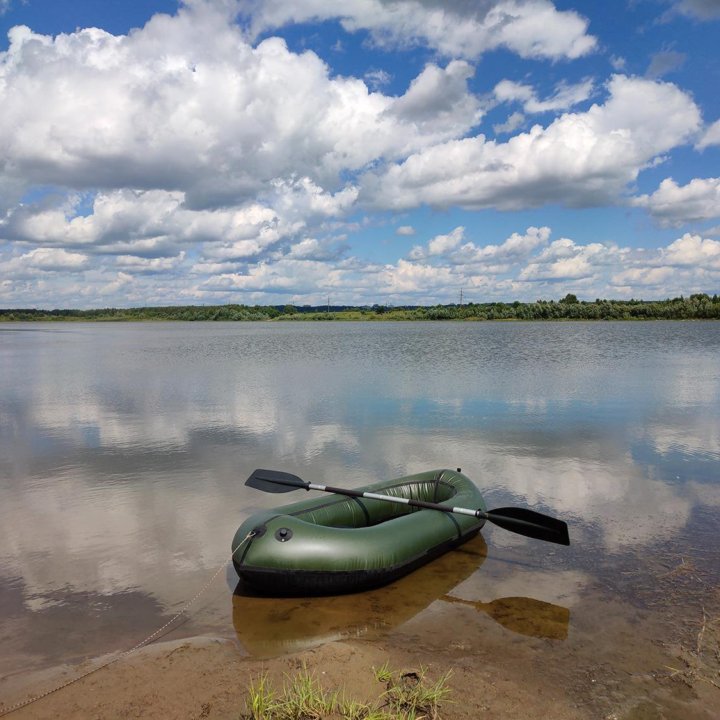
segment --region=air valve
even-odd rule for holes
[[[275,533],[275,538],[281,542],[285,542],[289,540],[293,536],[292,530],[284,527],[279,529]]]

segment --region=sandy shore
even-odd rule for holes
[[[384,690],[371,671],[387,661],[394,670],[411,670],[424,666],[433,680],[452,667],[450,702],[441,706],[441,718],[463,720],[482,718],[552,718],[556,720],[713,720],[720,709],[720,691],[707,682],[692,687],[665,674],[641,673],[632,677],[620,668],[608,668],[600,657],[594,665],[586,658],[579,658],[576,668],[569,673],[567,663],[556,663],[555,652],[549,643],[544,663],[535,655],[502,651],[492,637],[480,653],[458,640],[439,653],[411,631],[380,640],[336,642],[274,659],[262,660],[244,657],[236,641],[202,637],[159,643],[139,651],[59,691],[6,716],[17,720],[69,718],[142,718],[163,720],[211,718],[238,719],[246,712],[247,684],[264,672],[281,688],[283,677],[303,667],[314,673],[327,689],[343,689],[348,697],[371,702]],[[5,678],[0,685],[0,711],[74,677],[108,659],[100,658],[75,667],[60,667]]]
[[[146,718],[150,719],[239,718],[245,711],[246,690],[250,680],[264,672],[281,688],[284,675],[306,666],[328,689],[343,688],[348,696],[367,701],[377,698],[384,689],[374,678],[372,669],[388,661],[393,668],[410,669],[426,666],[430,677],[436,678],[449,668],[444,659],[437,660],[405,647],[394,647],[375,642],[339,642],[281,658],[256,660],[241,656],[235,642],[209,638],[194,638],[155,645],[143,650],[9,715],[16,719],[97,718]],[[589,716],[578,713],[561,691],[536,687],[509,677],[496,676],[467,658],[452,663],[453,671],[450,681],[453,702],[445,704],[442,716],[449,718],[477,718],[481,713],[487,717],[525,717],[525,708],[532,707],[536,715],[560,720]],[[72,668],[60,668],[34,673],[12,683],[4,709],[44,688],[51,687],[89,669],[91,663]]]

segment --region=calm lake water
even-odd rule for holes
[[[203,632],[236,637],[247,653],[268,655],[334,638],[407,633],[440,614],[520,643],[555,642],[568,648],[604,635],[609,623],[597,615],[598,604],[628,618],[656,618],[667,638],[689,633],[718,605],[720,498],[720,323],[274,323],[16,324],[0,326],[0,676],[130,647],[168,620],[229,556],[230,539],[242,519],[256,510],[296,499],[294,495],[274,496],[245,488],[243,482],[256,466],[288,471],[314,481],[350,487],[428,469],[458,466],[484,490],[490,508],[516,504],[556,515],[570,523],[571,548],[536,542],[488,525],[481,539],[390,588],[361,596],[312,602],[272,601],[233,596],[235,574],[225,570],[169,639]]]

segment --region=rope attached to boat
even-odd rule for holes
[[[0,717],[3,717],[24,707],[34,703],[79,681],[129,656],[149,644],[180,618],[208,589],[233,558],[236,552],[250,539],[254,536],[255,532],[251,530],[232,552],[229,558],[224,561],[205,584],[168,622],[131,648],[103,663],[51,689],[4,709],[0,708]]]

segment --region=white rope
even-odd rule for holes
[[[186,612],[207,590],[244,543],[255,534],[252,530],[239,544],[205,584],[168,622],[131,648],[123,652],[98,666],[87,671],[51,689],[4,709],[0,709],[0,717],[3,717],[21,708],[36,702],[85,678],[127,657],[147,645],[160,635]]]

